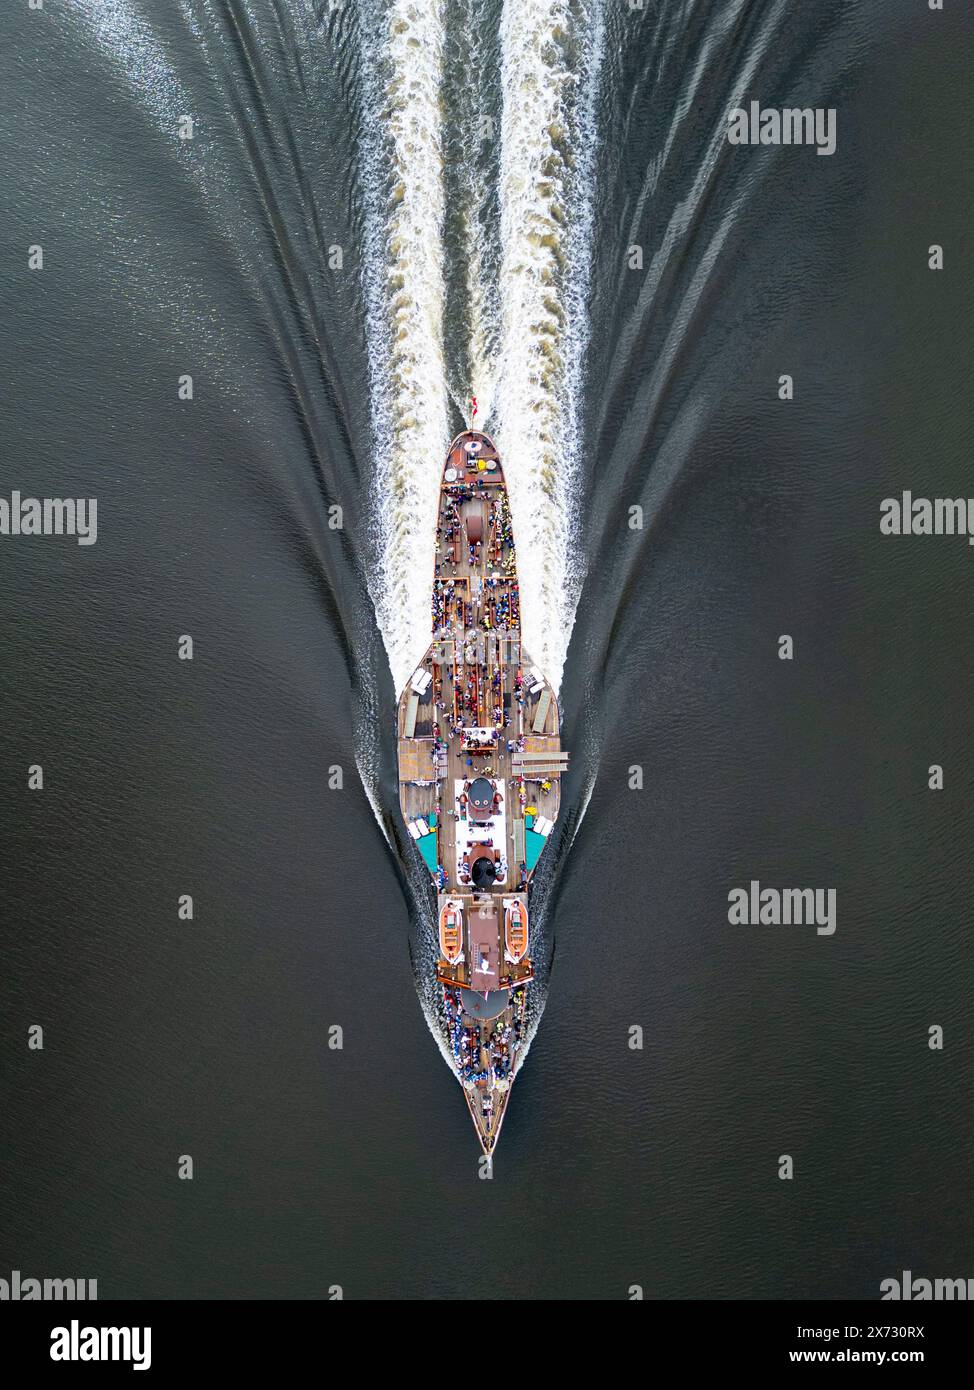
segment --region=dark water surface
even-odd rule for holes
[[[562,685],[565,743],[577,753],[565,800],[573,826],[597,775],[577,836],[553,870],[546,912],[553,956],[545,1012],[506,1118],[492,1181],[479,1180],[471,1120],[417,1005],[406,887],[355,769],[368,738],[381,812],[394,824],[393,689],[370,602],[372,456],[363,218],[358,12],[330,16],[322,0],[78,0],[38,12],[7,5],[0,48],[4,419],[0,495],[97,496],[99,542],[0,537],[4,1181],[0,1185],[0,1272],[97,1278],[102,1298],[320,1297],[338,1283],[348,1297],[622,1298],[634,1283],[649,1297],[867,1297],[904,1268],[940,1278],[974,1276],[972,1069],[972,551],[962,538],[883,538],[878,505],[886,495],[973,496],[970,382],[974,13],[960,3],[934,14],[916,0],[607,5],[599,97],[579,544],[588,566]],[[728,147],[725,115],[742,93],[771,105],[836,107],[837,154]],[[838,929],[729,926],[726,894],[747,882],[837,889]],[[451,280],[446,367],[463,379],[467,346]],[[459,1257],[465,1238],[494,1229],[472,1274]],[[497,7],[486,5],[483,64],[496,52]],[[25,790],[29,765],[44,765],[44,791]],[[931,243],[946,247],[943,273],[926,268]],[[179,374],[194,375],[195,400],[177,400]],[[45,1027],[44,1051],[25,1047],[29,1025]],[[179,635],[193,635],[194,661],[176,660]],[[194,921],[176,919],[181,893],[194,895]],[[781,373],[794,375],[795,401],[777,399]],[[194,1182],[176,1180],[181,1154],[194,1157]],[[185,111],[197,121],[192,142],[175,138]],[[794,637],[794,661],[778,660],[779,635]],[[926,788],[932,763],[944,767],[944,791]],[[44,245],[44,271],[26,269],[33,244]]]

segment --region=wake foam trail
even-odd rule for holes
[[[497,171],[494,150],[497,128],[498,42],[496,12],[491,0],[460,0],[460,50],[465,74],[476,73],[478,80],[466,83],[465,99],[451,115],[461,127],[463,155],[459,176],[463,222],[461,235],[467,335],[464,351],[469,371],[469,393],[463,409],[466,422],[481,425],[489,418],[496,381],[497,335],[499,325],[497,275],[500,259],[500,236],[497,213]],[[467,403],[471,395],[477,398],[478,412],[475,420]]]
[[[503,104],[501,135],[500,207],[501,211],[500,344],[495,401],[497,439],[509,484],[518,553],[524,646],[558,689],[584,572],[578,535],[582,372],[589,330],[586,302],[592,241],[596,94],[603,47],[602,0],[521,0],[504,9],[501,25]]]
[[[441,103],[444,39],[442,0],[393,0],[362,16],[363,128],[371,132],[363,140],[363,181],[366,203],[366,238],[362,268],[373,412],[375,459],[374,543],[376,563],[369,582],[398,694],[430,640],[430,607],[439,467],[449,441],[449,408],[443,344],[444,271],[443,232],[445,210]]]

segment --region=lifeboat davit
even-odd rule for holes
[[[439,939],[441,952],[449,965],[456,965],[463,955],[463,924],[462,907],[456,900],[449,900],[440,908],[439,921]]]
[[[506,953],[509,961],[517,964],[524,956],[528,947],[528,914],[526,905],[519,899],[507,900],[505,915],[505,933]]]

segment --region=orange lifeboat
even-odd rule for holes
[[[462,907],[456,900],[449,900],[440,908],[439,921],[439,941],[442,954],[449,965],[455,965],[460,959],[463,953],[463,924]]]
[[[526,953],[528,945],[528,912],[525,904],[520,899],[511,899],[506,903],[505,922],[505,932],[506,952],[509,960],[514,963],[519,962]]]

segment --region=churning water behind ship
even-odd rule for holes
[[[7,7],[2,23],[6,422],[4,492],[99,498],[98,544],[3,539],[6,1112],[11,1136],[0,1220],[9,1267],[98,1277],[102,1297],[429,1296],[774,1296],[875,1297],[879,1279],[901,1268],[957,1271],[971,1247],[971,1216],[921,1195],[971,1178],[971,1118],[956,1100],[970,1055],[969,546],[878,535],[878,502],[898,492],[966,496],[971,430],[962,345],[971,310],[966,231],[971,15],[897,0],[721,0],[628,6],[601,0],[361,0],[88,0],[72,7]],[[426,640],[432,504],[443,448],[473,396],[509,467],[529,644],[560,684],[572,771],[560,844],[542,886],[548,1001],[513,1096],[491,1181],[480,1181],[467,1111],[414,1000],[424,981],[421,880],[401,857],[392,730],[395,693]],[[837,933],[728,924],[727,891],[749,880],[837,889]],[[728,145],[727,111],[749,101],[837,109],[837,152]],[[454,1256],[475,1212],[480,1243],[473,1282]],[[946,246],[945,273],[926,269],[931,242]],[[21,1045],[33,1022],[45,1026],[43,1053]],[[27,768],[40,763],[44,793],[23,791]],[[943,793],[925,789],[932,763],[947,769]],[[179,1155],[194,1156],[193,1183],[175,1179]],[[930,1024],[946,1028],[943,1052],[926,1047]]]

